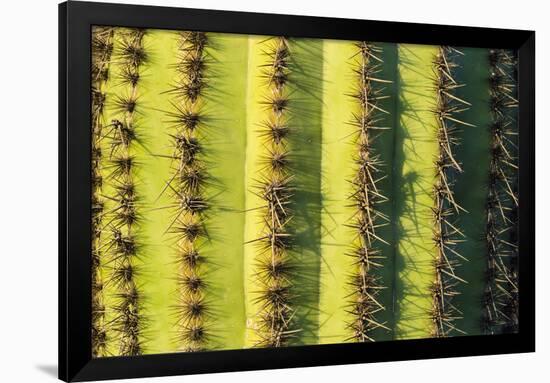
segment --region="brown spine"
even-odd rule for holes
[[[354,178],[350,181],[355,192],[349,197],[356,210],[350,226],[356,235],[358,242],[349,254],[353,257],[358,269],[350,282],[353,299],[348,308],[354,319],[349,325],[353,333],[352,338],[359,342],[374,341],[373,331],[381,328],[389,330],[377,317],[377,313],[386,309],[377,299],[382,287],[376,273],[376,269],[383,266],[383,258],[378,247],[381,243],[388,243],[377,234],[378,228],[388,223],[389,218],[378,210],[378,205],[388,200],[376,184],[383,178],[380,168],[382,162],[373,145],[376,139],[385,129],[379,126],[380,113],[389,113],[380,107],[380,100],[384,99],[383,88],[378,85],[391,82],[378,78],[379,69],[382,64],[381,49],[375,45],[367,42],[359,42],[358,47],[359,63],[355,71],[358,79],[357,91],[352,96],[357,100],[360,107],[359,115],[354,115],[351,123],[357,128],[356,144],[357,154],[355,159],[356,171]]]
[[[516,93],[516,61],[513,53],[503,50],[489,50],[490,74],[490,106],[492,117],[490,129],[491,141],[491,155],[487,209],[486,235],[487,239],[487,280],[485,296],[485,332],[490,334],[518,332],[518,278],[517,269],[518,257],[517,234],[518,201],[517,190],[517,173],[518,169],[517,152],[517,125],[516,116],[518,104]]]
[[[101,160],[102,156],[101,143],[104,122],[103,115],[106,97],[103,88],[109,76],[109,65],[113,49],[113,29],[106,27],[94,27],[92,31],[92,68],[91,73],[92,93],[91,97],[92,105],[91,115],[92,121],[92,146],[91,150],[92,154],[92,236],[91,240],[92,252],[92,358],[106,356],[107,331],[105,320],[105,310],[103,280],[101,269],[103,258],[100,242],[103,228],[104,204],[102,197],[102,188],[103,182],[101,170]]]
[[[458,295],[457,284],[466,282],[457,274],[462,261],[466,260],[456,249],[456,245],[462,241],[463,234],[458,228],[457,222],[458,214],[465,210],[457,204],[454,198],[453,186],[455,178],[463,171],[454,154],[454,147],[459,144],[459,126],[473,126],[460,120],[458,114],[467,109],[471,105],[466,101],[456,97],[456,89],[463,86],[455,80],[455,71],[457,66],[455,59],[461,52],[451,47],[440,47],[435,59],[437,103],[435,112],[438,126],[437,137],[439,149],[438,156],[435,162],[436,178],[434,189],[434,198],[433,217],[435,222],[433,239],[436,250],[435,268],[436,276],[432,291],[433,297],[432,307],[433,337],[447,337],[453,332],[464,333],[459,329],[455,327],[455,321],[461,318],[462,313],[454,304],[454,299]]]

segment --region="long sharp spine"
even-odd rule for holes
[[[358,79],[356,93],[352,94],[359,105],[360,112],[352,118],[351,124],[357,129],[355,143],[357,154],[355,159],[356,169],[355,176],[350,181],[353,186],[353,193],[349,198],[356,210],[350,224],[358,242],[350,252],[358,271],[349,281],[352,291],[352,299],[348,308],[354,319],[348,325],[352,332],[352,339],[359,342],[374,341],[373,331],[380,329],[388,329],[378,318],[377,313],[386,309],[376,298],[383,287],[375,270],[383,265],[383,259],[379,247],[384,241],[377,233],[377,228],[387,224],[388,218],[378,210],[378,205],[387,200],[377,186],[380,178],[382,161],[372,145],[381,131],[377,127],[380,118],[379,113],[386,113],[380,106],[379,100],[383,97],[384,88],[381,86],[385,81],[376,77],[381,64],[381,48],[371,43],[360,41],[357,45],[359,58],[355,71]]]
[[[435,223],[433,237],[436,254],[434,265],[436,273],[432,291],[433,300],[432,305],[433,337],[446,337],[453,333],[463,333],[455,325],[456,321],[461,318],[462,313],[453,303],[454,298],[459,294],[456,285],[464,282],[458,272],[464,257],[456,251],[456,246],[462,239],[463,235],[457,224],[457,216],[464,209],[455,202],[453,189],[454,181],[457,175],[463,172],[461,165],[455,157],[454,147],[460,143],[458,136],[461,127],[467,127],[472,125],[460,120],[458,114],[468,108],[470,103],[455,96],[455,90],[462,85],[455,80],[456,57],[463,54],[454,47],[441,46],[434,61],[436,72],[435,88],[437,93],[437,104],[434,112],[437,120],[438,157],[435,162],[436,174],[436,181],[433,192],[434,196],[433,218]]]
[[[515,69],[517,64],[513,53],[505,50],[493,49],[489,51],[490,106],[492,121],[490,126],[491,148],[491,157],[489,179],[489,189],[486,208],[487,212],[486,230],[487,252],[487,267],[485,299],[484,331],[489,334],[512,333],[518,331],[518,275],[517,271],[518,259],[517,234],[518,199],[517,190],[517,123],[515,115],[518,106]]]

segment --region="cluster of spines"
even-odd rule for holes
[[[489,53],[489,64],[490,108],[492,120],[490,124],[490,140],[491,158],[489,171],[486,231],[487,253],[487,279],[484,303],[485,307],[484,328],[486,333],[493,334],[518,332],[518,269],[517,223],[518,211],[517,180],[517,127],[516,112],[518,105],[516,83],[516,59],[513,53],[505,50],[491,49]]]
[[[206,350],[210,336],[207,324],[209,306],[206,302],[204,272],[203,268],[204,257],[200,255],[200,242],[208,236],[205,227],[205,214],[209,206],[205,191],[209,178],[204,162],[201,158],[202,147],[200,141],[198,131],[204,123],[204,117],[202,111],[202,100],[207,81],[205,74],[207,63],[206,49],[209,37],[203,32],[181,32],[179,46],[179,56],[176,68],[179,77],[177,82],[169,92],[176,96],[175,111],[170,113],[172,125],[176,128],[172,136],[174,151],[171,157],[173,164],[173,175],[167,186],[176,201],[172,206],[176,215],[167,231],[175,235],[177,239],[177,256],[181,271],[178,281],[179,285],[179,301],[176,307],[177,311],[178,340],[183,344],[183,350],[188,352]]]
[[[138,272],[135,260],[139,252],[139,244],[136,238],[137,226],[139,222],[139,197],[136,190],[135,175],[136,162],[132,150],[138,139],[136,132],[136,115],[138,96],[138,84],[140,77],[140,68],[147,59],[147,54],[143,45],[144,29],[131,29],[119,33],[120,46],[115,53],[115,58],[120,70],[119,76],[120,85],[127,86],[129,90],[127,94],[119,97],[115,100],[117,119],[112,120],[106,136],[110,145],[110,168],[109,181],[113,193],[105,196],[113,206],[109,213],[108,229],[111,236],[110,240],[106,245],[109,252],[112,269],[109,281],[116,289],[116,302],[113,308],[115,315],[112,324],[119,343],[118,355],[133,356],[143,354],[142,338],[143,316],[140,310],[142,298],[135,279]]]
[[[455,148],[460,142],[459,138],[460,126],[474,126],[459,119],[458,114],[468,109],[471,104],[457,96],[457,90],[463,86],[456,81],[455,76],[457,65],[456,58],[464,53],[454,48],[446,46],[440,46],[434,60],[435,72],[436,107],[434,111],[437,122],[437,133],[438,151],[435,163],[435,184],[433,189],[434,203],[432,210],[434,223],[433,240],[436,251],[436,256],[434,261],[435,273],[435,280],[432,287],[432,303],[431,316],[433,323],[433,337],[447,337],[454,332],[463,333],[455,324],[463,315],[453,302],[459,293],[457,285],[466,282],[457,274],[457,270],[465,258],[455,249],[464,236],[456,224],[458,214],[465,210],[455,201],[453,188],[457,175],[464,171],[455,156]]]
[[[287,345],[299,330],[293,327],[293,318],[296,312],[292,305],[293,297],[292,273],[294,268],[290,253],[292,242],[292,231],[290,224],[292,217],[291,207],[292,201],[292,177],[289,158],[290,152],[288,139],[290,134],[288,110],[290,101],[288,89],[290,70],[290,52],[289,41],[284,37],[278,37],[269,42],[269,47],[265,52],[269,60],[262,69],[262,76],[265,80],[268,94],[262,103],[268,115],[259,132],[267,149],[267,153],[261,158],[262,176],[257,182],[256,193],[264,203],[260,208],[264,227],[259,237],[251,241],[257,243],[260,252],[257,261],[257,275],[260,287],[255,300],[259,305],[257,333],[259,337],[258,347],[279,347]]]
[[[378,318],[378,314],[386,308],[377,298],[383,287],[379,277],[376,273],[376,269],[383,266],[383,257],[378,245],[387,242],[378,235],[379,228],[387,224],[389,218],[378,209],[378,205],[387,200],[378,184],[383,178],[381,167],[383,163],[374,146],[375,139],[387,128],[381,127],[382,115],[389,113],[381,107],[381,100],[386,98],[383,85],[392,82],[378,77],[382,61],[381,57],[382,49],[374,44],[366,42],[359,42],[355,72],[357,76],[357,89],[351,96],[356,99],[361,111],[354,115],[351,124],[356,128],[355,145],[357,151],[354,160],[356,168],[354,176],[350,181],[353,191],[349,198],[355,211],[350,226],[356,238],[356,242],[349,254],[353,258],[357,271],[350,277],[351,299],[348,310],[353,319],[348,325],[352,333],[351,339],[360,342],[374,341],[373,330],[387,328]]]
[[[102,190],[101,157],[102,159],[101,142],[104,121],[103,115],[106,97],[103,88],[109,74],[109,64],[113,49],[113,29],[106,27],[94,27],[92,31],[92,61],[91,76],[92,90],[91,99],[92,137],[91,141],[92,161],[91,177],[92,181],[92,236],[91,240],[92,256],[92,357],[98,357],[105,356],[106,352],[107,331],[105,320],[105,310],[103,280],[100,269],[102,264],[101,247],[101,237],[103,220],[104,204],[101,196]]]

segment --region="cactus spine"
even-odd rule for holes
[[[456,65],[454,56],[463,54],[452,47],[440,47],[435,59],[436,77],[437,105],[435,110],[438,126],[437,136],[438,146],[438,153],[435,164],[436,172],[436,179],[433,193],[435,202],[433,209],[433,217],[435,225],[433,238],[436,250],[435,268],[436,272],[433,288],[433,303],[432,316],[434,325],[433,336],[438,337],[446,337],[454,331],[463,332],[455,327],[455,321],[461,318],[462,313],[453,302],[458,294],[457,284],[466,282],[458,275],[457,270],[465,258],[457,252],[456,247],[464,236],[456,221],[458,213],[465,210],[454,200],[454,187],[456,176],[463,171],[455,156],[455,147],[460,144],[459,133],[459,125],[473,127],[460,119],[457,115],[469,107],[470,103],[456,96],[456,90],[463,86],[455,80]]]
[[[513,51],[479,49],[277,37],[99,27],[93,29],[92,74],[92,336],[94,357],[178,351],[196,351],[398,339],[515,332],[518,328],[517,170],[518,166],[516,63]]]
[[[173,91],[177,98],[176,111],[171,116],[171,121],[177,132],[172,136],[173,142],[174,175],[167,185],[176,201],[174,205],[174,218],[167,230],[177,237],[178,255],[182,272],[179,279],[180,289],[177,324],[180,328],[179,335],[185,351],[199,351],[205,349],[210,335],[205,326],[206,316],[209,309],[206,299],[205,291],[206,283],[202,268],[205,258],[200,252],[200,243],[208,236],[205,224],[205,213],[210,205],[203,192],[208,181],[208,174],[204,163],[201,159],[202,149],[198,131],[204,126],[205,117],[202,109],[202,95],[207,84],[205,48],[208,42],[207,34],[200,32],[183,32],[181,36],[179,58],[176,69],[180,76],[179,81]]]
[[[118,344],[117,355],[140,355],[143,351],[142,335],[144,318],[140,310],[142,297],[135,280],[138,270],[135,259],[139,256],[140,246],[138,227],[140,218],[139,209],[140,199],[136,190],[136,161],[133,153],[134,147],[138,142],[137,123],[136,119],[138,107],[138,84],[140,80],[140,68],[148,58],[142,42],[145,30],[137,29],[119,30],[115,37],[119,40],[113,61],[118,67],[117,77],[111,80],[110,90],[120,85],[127,91],[116,94],[112,104],[113,118],[106,134],[110,152],[109,194],[104,197],[110,200],[111,209],[109,213],[110,218],[107,227],[110,232],[110,240],[105,246],[111,255],[110,263],[112,268],[109,282],[116,288],[116,298],[112,308],[114,312],[113,329],[117,336]]]
[[[350,181],[354,188],[349,198],[355,209],[351,226],[357,240],[350,253],[358,270],[350,282],[353,300],[349,307],[354,319],[349,325],[355,340],[362,342],[375,340],[372,335],[373,330],[381,328],[389,329],[378,318],[377,314],[387,308],[376,298],[383,287],[374,270],[383,266],[384,258],[378,248],[381,244],[389,245],[389,243],[378,235],[378,228],[388,224],[390,218],[378,209],[379,204],[388,200],[378,186],[380,179],[382,160],[373,147],[373,142],[384,128],[379,125],[379,113],[389,113],[380,106],[380,100],[386,98],[380,88],[376,89],[373,84],[385,84],[391,82],[378,77],[380,65],[384,62],[379,56],[382,52],[380,48],[367,42],[358,43],[359,66],[355,69],[358,80],[357,92],[352,95],[360,105],[360,112],[353,116],[351,123],[356,129],[355,136],[356,155],[354,160],[356,171],[354,177]]]
[[[102,158],[101,142],[104,123],[104,110],[106,98],[104,87],[109,75],[109,65],[113,48],[113,28],[94,27],[92,31],[92,69],[91,73],[92,93],[92,109],[91,113],[92,123],[92,234],[91,242],[92,248],[92,357],[106,356],[107,328],[105,321],[105,314],[104,283],[101,268],[103,261],[101,246],[101,236],[103,228],[104,204],[102,196],[102,189],[103,179],[101,170]]]
[[[288,119],[288,109],[290,101],[287,88],[289,73],[290,50],[288,40],[282,36],[271,40],[267,53],[267,62],[262,72],[268,91],[262,103],[266,114],[260,133],[268,150],[260,159],[264,174],[255,186],[257,194],[264,203],[260,208],[264,226],[259,237],[252,240],[258,246],[257,275],[259,283],[256,299],[259,307],[257,332],[260,346],[277,347],[284,346],[295,333],[292,322],[295,311],[292,305],[293,292],[290,274],[292,263],[288,253],[291,245],[292,235],[289,226],[292,216],[291,207],[292,199],[292,176],[289,170],[289,158],[288,139],[291,132]]]
[[[517,235],[517,215],[518,209],[517,182],[517,132],[516,109],[518,105],[516,95],[515,60],[512,53],[504,50],[489,50],[490,106],[492,121],[490,127],[491,141],[490,145],[491,153],[487,207],[486,239],[487,243],[487,279],[485,303],[485,331],[490,334],[513,332],[518,331],[518,285],[517,264],[518,258]]]

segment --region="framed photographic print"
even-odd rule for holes
[[[59,5],[59,167],[59,376],[66,381],[91,380],[534,351],[534,32],[524,31],[79,2],[71,1]]]

